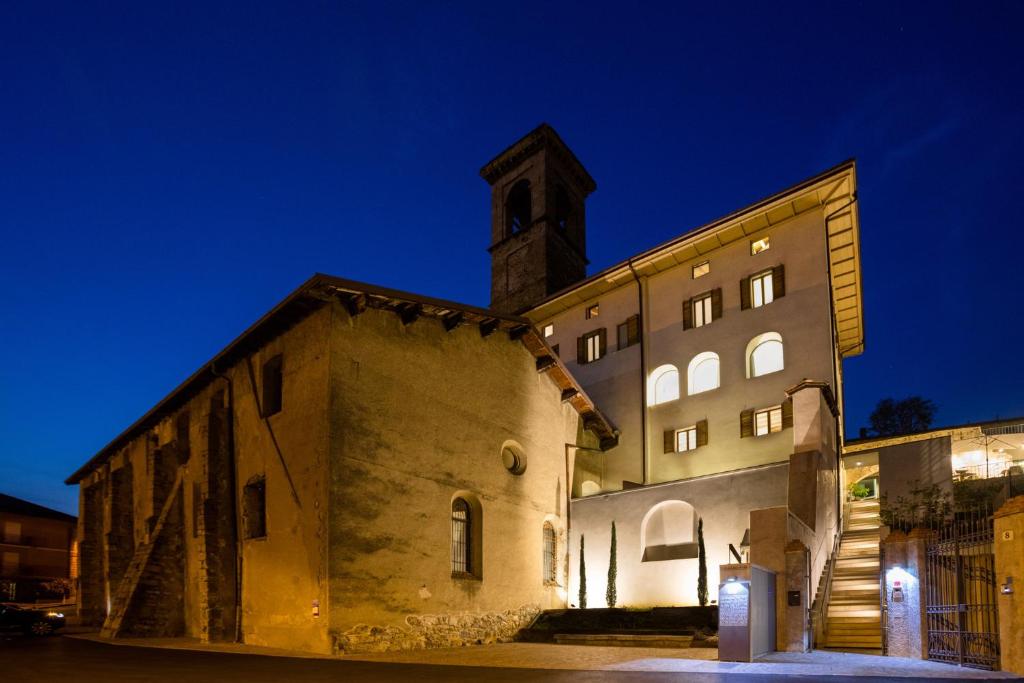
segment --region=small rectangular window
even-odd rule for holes
[[[585,353],[585,361],[588,363],[601,359],[602,353],[600,335],[600,331],[596,331],[584,335]]]
[[[266,500],[265,479],[261,477],[256,477],[246,484],[243,490],[243,513],[244,531],[246,539],[262,538],[266,536]]]
[[[770,303],[774,300],[773,275],[772,271],[766,271],[750,278],[751,294],[751,301],[752,307],[759,307]]]
[[[278,354],[265,362],[262,371],[262,381],[263,395],[262,416],[267,417],[282,411],[282,391],[283,387],[282,356]]]
[[[770,247],[770,239],[768,235],[750,242],[750,252],[752,256],[768,250]]]
[[[553,336],[554,328],[553,324],[548,324],[543,327],[543,336],[546,338]]]
[[[586,319],[590,319],[595,318],[599,316],[599,304],[595,303],[596,304],[591,305],[586,308]]]
[[[705,275],[710,272],[710,262],[706,261],[692,266],[692,278],[696,279]]]
[[[709,323],[713,320],[712,311],[712,295],[709,293],[700,297],[693,299],[692,303],[693,309],[693,327],[700,327]]]
[[[696,426],[686,428],[676,431],[676,452],[684,452],[694,450],[697,446],[697,431]]]
[[[782,429],[782,406],[776,406],[767,409],[756,411],[754,417],[754,432],[756,436],[762,436],[771,433],[780,432]]]

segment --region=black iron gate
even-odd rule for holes
[[[928,541],[926,552],[926,605],[929,659],[982,669],[998,670],[1000,657],[998,635],[997,590],[993,551],[993,519],[990,510],[980,508],[958,512]]]

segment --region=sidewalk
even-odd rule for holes
[[[807,653],[772,653],[752,663],[717,662],[717,650],[708,648],[672,649],[511,643],[446,649],[420,650],[334,657],[312,653],[290,651],[244,644],[226,643],[204,644],[195,639],[181,638],[136,638],[111,641],[92,633],[68,636],[123,646],[148,647],[269,656],[412,664],[564,670],[617,671],[675,673],[710,673],[777,674],[811,676],[818,678],[852,676],[950,678],[969,680],[1014,679],[1014,675],[1003,672],[989,672],[912,659],[822,651]]]

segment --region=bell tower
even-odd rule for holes
[[[482,167],[480,174],[491,185],[491,245],[489,249],[492,260],[491,308],[501,313],[521,313],[550,295],[585,278],[587,262],[585,248],[585,199],[596,187],[596,183],[572,152],[549,125],[542,124]]]

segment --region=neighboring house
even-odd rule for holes
[[[848,441],[844,447],[843,468],[843,487],[849,493],[851,485],[864,484],[863,494],[869,497],[881,497],[892,507],[900,498],[911,500],[913,490],[936,486],[951,495],[958,484],[961,492],[976,490],[983,486],[993,492],[990,504],[996,507],[1009,496],[1024,494],[1024,417],[930,429],[922,432],[892,436],[863,438]]]
[[[85,623],[103,624],[105,634],[182,635],[330,652],[451,645],[507,638],[541,608],[566,607],[576,602],[579,537],[585,534],[591,606],[601,606],[611,522],[617,523],[620,606],[696,603],[697,521],[703,517],[710,598],[717,598],[718,566],[744,556],[778,573],[776,594],[781,620],[788,552],[804,553],[811,574],[796,585],[815,585],[839,528],[841,511],[842,359],[863,351],[855,167],[848,162],[587,278],[585,200],[597,185],[553,129],[543,124],[486,165],[480,173],[492,187],[492,302],[489,311],[325,276],[313,277],[74,473],[67,482],[81,486],[81,610]]]
[[[0,602],[30,602],[38,599],[61,598],[62,594],[45,585],[59,579],[71,580],[73,576],[73,558],[77,519],[73,516],[4,494],[0,495]]]

